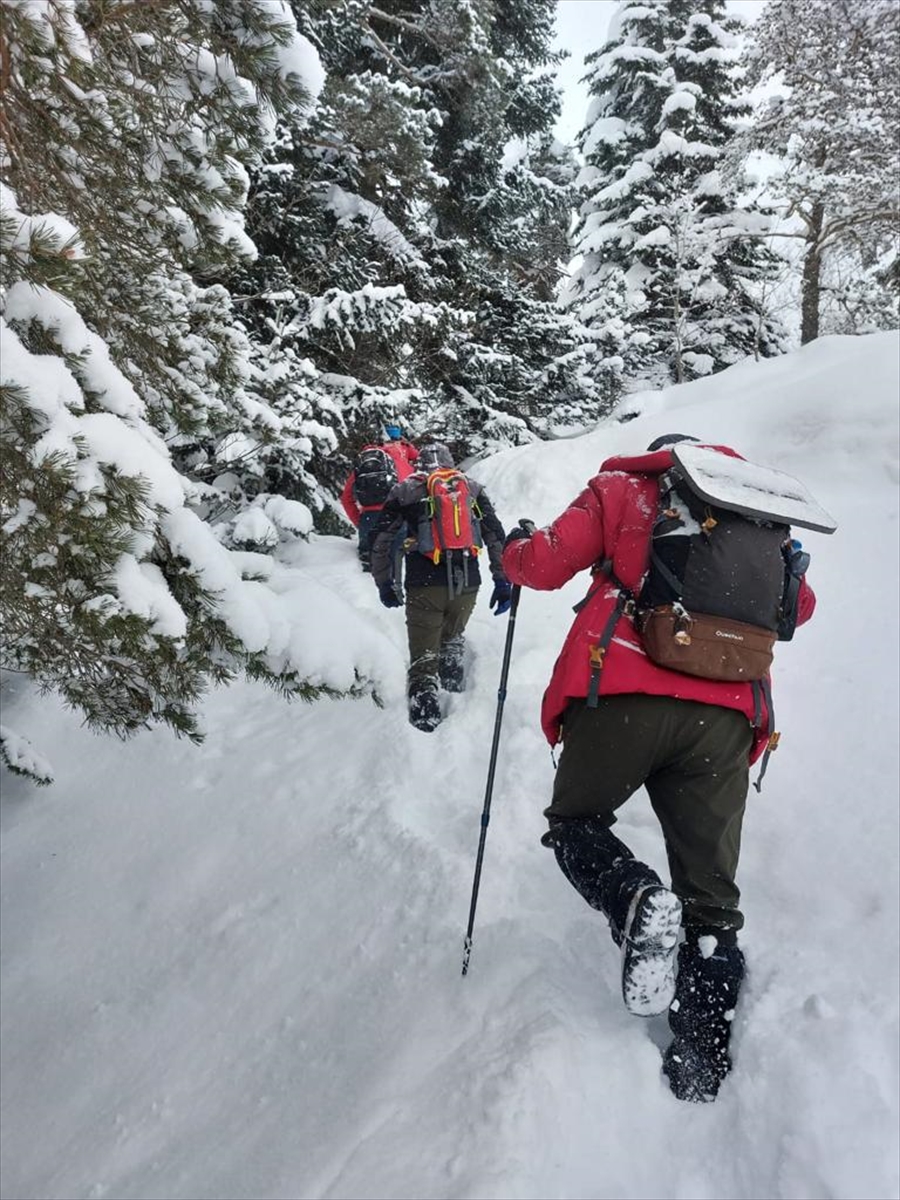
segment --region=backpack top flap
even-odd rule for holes
[[[354,493],[357,503],[364,507],[383,505],[391,490],[398,480],[397,467],[391,455],[382,447],[371,445],[363,447],[357,456],[354,469],[355,473]]]
[[[720,508],[754,518],[807,528],[830,535],[837,530],[837,522],[818,503],[800,481],[783,472],[721,453],[709,447],[680,443],[671,448],[672,456],[688,486],[700,498]]]

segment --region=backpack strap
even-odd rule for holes
[[[780,734],[774,728],[774,710],[769,677],[753,683],[755,706],[756,728],[759,720],[758,708],[759,704],[758,699],[760,692],[765,700],[768,715],[767,726],[768,739],[757,778],[753,785],[755,790],[760,793],[762,789],[762,782],[766,772],[771,754],[777,749],[780,741]]]
[[[650,565],[666,583],[676,600],[680,601],[683,595],[684,585],[662,560],[655,548],[657,529],[666,522],[676,519],[671,510],[668,500],[680,477],[675,470],[671,469],[659,477],[658,490],[657,512],[653,525],[650,542]]]
[[[631,595],[620,590],[617,599],[616,604],[609,617],[599,639],[590,646],[590,681],[587,699],[587,708],[597,708],[600,682],[606,651],[611,641],[615,628],[629,601]]]
[[[752,728],[755,730],[760,727],[762,711],[762,691],[760,681],[752,681],[751,686],[754,708],[752,723]]]
[[[598,640],[590,646],[590,680],[586,703],[588,708],[597,708],[600,684],[605,655],[620,617],[635,605],[632,592],[618,578],[613,571],[611,560],[606,560],[599,565],[598,579],[585,596],[575,607],[575,612],[580,611],[606,582],[611,582],[617,589],[618,593],[615,605],[609,616]]]
[[[683,592],[683,583],[664,563],[655,550],[651,550],[650,559],[652,565],[672,590],[676,600],[680,602]]]

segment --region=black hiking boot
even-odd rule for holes
[[[691,937],[679,947],[676,992],[669,1014],[669,1024],[675,1038],[664,1054],[663,1069],[673,1093],[678,1099],[693,1102],[710,1102],[715,1100],[722,1082],[732,1068],[729,1047],[733,1017],[744,972],[744,957],[738,946],[717,944],[705,958],[696,937]]]
[[[441,687],[449,693],[461,693],[465,689],[464,666],[464,659],[465,645],[463,636],[459,635],[445,642],[441,647],[439,661],[439,675]]]
[[[408,701],[409,721],[416,728],[425,732],[432,732],[441,722],[442,716],[437,696],[436,681],[430,679],[420,680],[410,685]]]
[[[541,841],[554,849],[562,872],[586,901],[608,918],[612,937],[622,953],[622,996],[626,1007],[633,1015],[649,1017],[666,1011],[675,995],[675,958],[681,919],[681,902],[650,867],[634,858],[630,850],[597,818],[551,819],[551,828]]]

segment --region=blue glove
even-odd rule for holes
[[[496,580],[494,586],[489,602],[489,606],[492,610],[496,607],[494,614],[496,617],[502,615],[509,610],[511,602],[511,585],[505,580]]]
[[[387,608],[402,607],[402,602],[393,583],[388,581],[378,585],[378,592],[381,603]]]

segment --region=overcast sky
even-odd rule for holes
[[[558,5],[556,47],[570,51],[570,57],[559,68],[559,84],[564,89],[562,114],[557,126],[557,136],[564,142],[573,142],[584,121],[588,104],[587,90],[579,81],[584,72],[584,56],[603,45],[610,20],[621,0],[559,0]],[[728,8],[750,20],[756,19],[766,0],[728,0]]]

